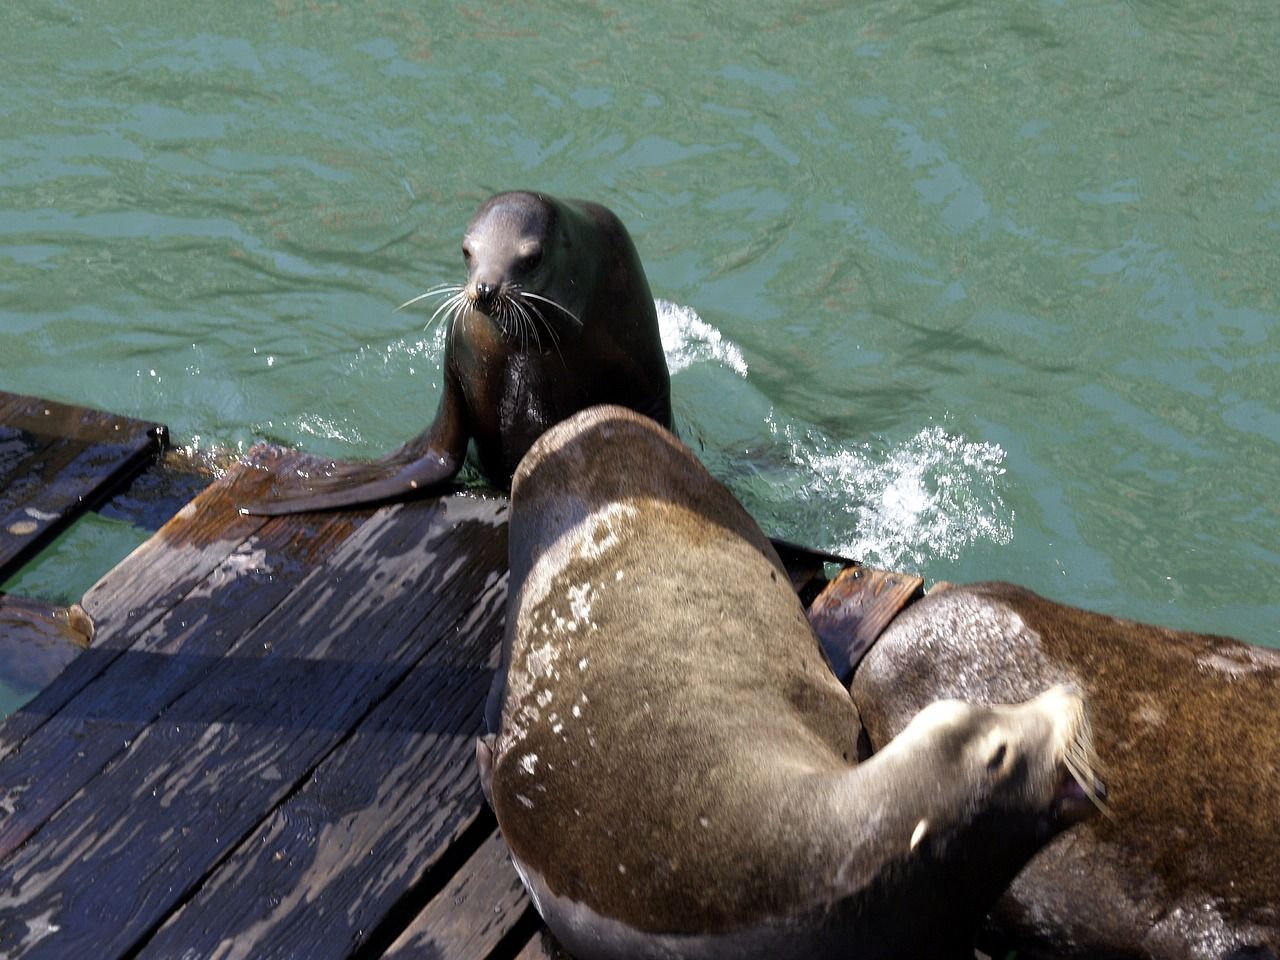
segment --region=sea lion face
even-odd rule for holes
[[[974,809],[988,812],[1008,830],[1016,820],[1036,844],[1096,812],[1105,791],[1094,772],[1094,757],[1089,724],[1081,695],[1072,686],[1060,685],[1025,703],[1009,706],[984,706],[956,700],[937,701],[923,709],[885,750],[919,749],[924,742],[938,754],[938,769],[947,770],[947,757],[955,764],[953,775],[966,799],[951,805],[954,810]]]
[[[466,230],[461,247],[469,275],[463,293],[471,309],[490,319],[505,339],[541,349],[553,350],[555,343],[581,326],[578,303],[583,286],[574,275],[572,263],[565,255],[571,246],[568,225],[563,222],[556,207],[538,194],[515,192],[496,195],[482,206]]]

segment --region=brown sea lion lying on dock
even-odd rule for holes
[[[891,745],[921,707],[943,696],[990,703],[1017,700],[1054,683],[1072,683],[1086,692],[1093,718],[1097,747],[1111,794],[1110,818],[1094,820],[1052,843],[1019,875],[994,911],[994,922],[1022,958],[1142,958],[1146,960],[1212,960],[1275,957],[1280,950],[1280,652],[1225,638],[1159,628],[1057,604],[1009,583],[985,583],[933,592],[900,615],[879,638],[856,671],[852,690],[873,745]]]
[[[481,780],[525,885],[550,930],[578,958],[971,958],[974,926],[1022,865],[1050,838],[1094,809],[1085,792],[1099,789],[1090,769],[1083,701],[1071,688],[1057,686],[1023,705],[981,707],[950,700],[928,706],[875,758],[858,763],[859,714],[825,659],[774,550],[739,503],[676,438],[648,419],[619,407],[591,408],[548,431],[523,460],[513,482],[509,535],[511,576],[504,663],[489,704],[492,735],[476,744]]]

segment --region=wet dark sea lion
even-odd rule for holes
[[[1280,951],[1280,652],[1225,638],[1165,629],[1061,605],[1007,583],[986,583],[934,592],[902,613],[873,646],[855,675],[852,689],[873,745],[889,742],[922,705],[943,696],[995,703],[1021,698],[1052,683],[1070,682],[1086,691],[1113,816],[1083,825],[1047,847],[1020,873],[992,917],[1020,958],[1144,958],[1148,960],[1211,960],[1273,957]]]
[[[435,419],[426,431],[386,458],[368,464],[333,466],[322,475],[307,478],[302,490],[285,490],[267,500],[241,508],[247,513],[271,515],[337,508],[406,497],[446,483],[459,471],[471,441],[482,473],[495,486],[506,488],[522,455],[548,427],[589,406],[609,402],[631,408],[670,428],[670,384],[653,298],[632,240],[620,220],[604,206],[581,200],[561,200],[540,193],[510,192],[493,196],[478,211],[465,232],[462,249],[468,269],[468,280],[442,308],[449,326],[444,362],[444,388]]]
[[[607,407],[590,409],[547,431],[521,463],[513,484],[509,533],[511,575],[504,662],[487,715],[498,732],[476,744],[481,779],[519,872],[548,927],[576,958],[971,958],[974,925],[1023,863],[1049,838],[1092,807],[1067,768],[1069,758],[1086,756],[1082,701],[1064,687],[1017,707],[974,707],[954,701],[931,705],[892,745],[860,765],[858,710],[831,671],[771,545],[742,507],[673,435],[628,410]],[[1092,784],[1087,759],[1076,768]]]

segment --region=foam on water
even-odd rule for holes
[[[692,308],[656,298],[656,305],[661,337],[670,373],[674,375],[696,363],[709,361],[718,363],[745,379],[748,373],[747,363],[739,347],[723,337],[720,331],[702,319]]]
[[[1003,546],[1012,540],[1014,516],[1003,500],[1006,452],[997,444],[973,441],[950,433],[940,424],[925,426],[904,442],[889,447],[875,438],[835,439],[816,427],[800,423],[770,406],[764,424],[734,425],[746,436],[766,429],[785,457],[780,472],[770,471],[763,497],[786,505],[786,514],[813,517],[811,528],[793,533],[805,541],[878,566],[922,570],[933,558],[958,559],[966,547],[982,539]],[[714,362],[747,380],[748,367],[741,349],[689,307],[659,299],[655,301],[669,369],[676,380],[673,393],[680,398],[679,373],[698,363]],[[724,451],[720,479],[736,489],[742,487],[734,471],[735,453]],[[714,446],[717,442],[715,428],[699,429],[696,422],[692,432]],[[746,499],[758,498],[763,492],[755,488]]]
[[[776,414],[771,414],[768,426],[774,436],[786,444],[793,467],[799,472],[795,486],[799,501],[812,505],[823,518],[829,546],[837,552],[882,567],[921,569],[933,558],[957,559],[968,545],[983,539],[1003,546],[1012,540],[1014,515],[1002,498],[1005,451],[997,444],[971,441],[948,433],[941,425],[927,425],[903,443],[881,450],[869,442],[839,443],[813,427],[802,429],[791,423],[778,423]]]

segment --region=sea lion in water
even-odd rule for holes
[[[1073,682],[1086,692],[1108,787],[1112,789],[1111,817],[1090,822],[1045,848],[1018,877],[992,913],[997,932],[1023,957],[1195,960],[1275,957],[1280,946],[1280,652],[1229,639],[1166,629],[1057,604],[1009,583],[985,583],[933,592],[894,619],[854,674],[852,690],[873,745],[888,744],[921,706],[943,696],[991,703],[1017,699],[1052,683]]]
[[[469,271],[467,281],[442,307],[447,323],[443,392],[434,421],[427,430],[381,461],[332,467],[327,474],[310,478],[304,491],[290,491],[240,509],[251,514],[274,515],[353,506],[409,496],[449,482],[461,467],[470,441],[474,443],[480,470],[494,486],[507,487],[517,464],[534,440],[552,425],[589,406],[608,402],[632,408],[667,428],[671,426],[670,383],[654,303],[638,254],[624,225],[609,209],[594,203],[527,192],[508,192],[491,197],[478,211],[464,233],[462,252]]]
[[[1086,732],[1081,699],[1063,687],[1021,706],[987,708],[950,701],[928,707],[894,744],[866,763],[858,764],[859,717],[850,697],[834,677],[772,547],[742,507],[674,436],[628,410],[611,407],[587,410],[545,433],[523,460],[513,482],[509,530],[510,580],[504,660],[487,716],[499,732],[476,743],[481,780],[520,874],[545,922],[571,953],[580,958],[943,958],[969,956],[976,920],[1041,844],[1092,807],[1067,770],[1067,755],[1080,756]]]

